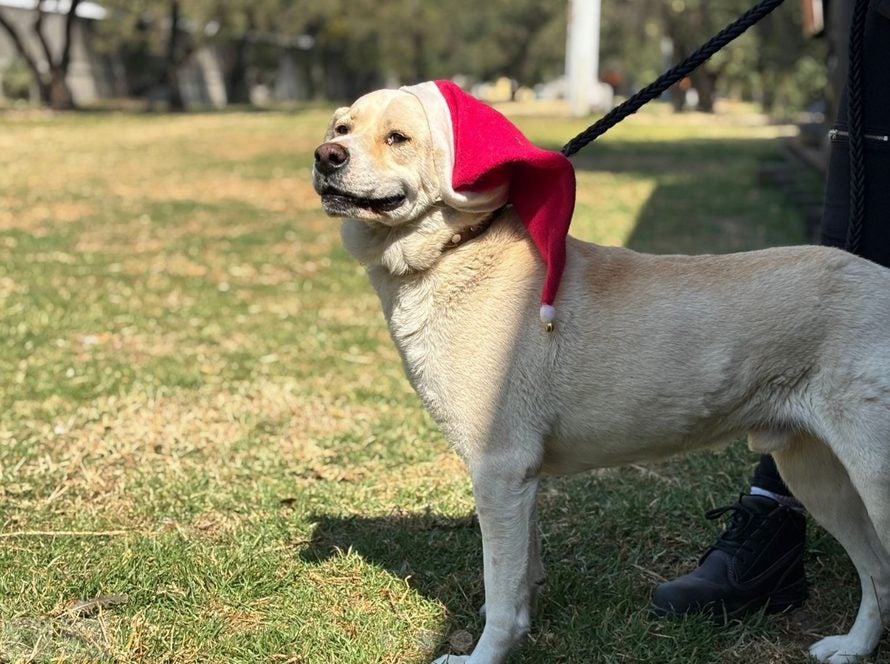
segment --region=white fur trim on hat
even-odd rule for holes
[[[452,184],[455,159],[452,118],[448,105],[435,83],[431,81],[409,86],[404,86],[399,89],[413,95],[419,100],[426,114],[430,129],[434,148],[436,169],[440,184],[440,196],[446,204],[457,209],[473,212],[493,211],[501,207],[507,202],[508,186],[504,185],[485,191],[475,191],[459,192],[455,191]]]

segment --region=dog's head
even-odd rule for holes
[[[417,218],[437,202],[439,185],[435,166],[430,126],[422,105],[414,95],[398,90],[382,90],[362,96],[352,106],[336,109],[325,135],[325,142],[316,149],[313,176],[315,190],[320,195],[324,209],[328,214],[377,222],[389,226],[395,226]]]
[[[395,273],[425,269],[443,252],[443,240],[461,238],[460,232],[508,203],[512,204],[548,267],[542,298],[547,311],[541,318],[553,319],[552,306],[565,260],[565,241],[574,205],[575,185],[573,166],[562,154],[535,147],[505,116],[448,81],[430,81],[396,90],[385,90],[367,94],[349,107],[335,111],[324,142],[315,152],[314,185],[328,214],[367,222],[363,224],[345,223],[343,236],[353,254],[367,262],[382,252],[405,254],[406,247],[393,244],[421,221],[427,225],[414,239],[411,260],[380,260]],[[370,239],[362,234],[382,227],[400,227],[402,234],[379,236],[372,251],[363,250],[357,245]],[[359,234],[358,243],[346,239]]]

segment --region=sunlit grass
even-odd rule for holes
[[[466,474],[406,383],[364,272],[340,248],[337,222],[322,215],[310,184],[311,154],[327,122],[327,111],[291,114],[0,116],[0,560],[0,659],[33,661],[248,662],[422,662],[480,631],[481,553]],[[702,509],[733,498],[750,470],[751,456],[736,446],[726,456],[700,455],[651,470],[628,469],[545,483],[541,513],[550,583],[532,636],[514,662],[794,662],[811,637],[848,621],[854,606],[849,570],[834,544],[817,535],[812,610],[808,619],[759,620],[719,630],[701,621],[651,623],[644,612],[654,580],[687,569],[714,533],[701,517]],[[574,232],[585,239],[655,251],[720,252],[801,241],[802,223],[777,192],[757,184],[757,165],[776,154],[778,129],[750,116],[687,119],[650,114],[618,128],[577,158],[579,189]],[[582,127],[581,120],[523,117],[518,122],[539,142],[556,148]],[[121,596],[81,613],[75,601]]]

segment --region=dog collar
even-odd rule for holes
[[[443,252],[449,251],[455,249],[485,233],[490,227],[499,214],[507,206],[502,206],[479,223],[463,229],[459,232],[452,235],[442,248]]]

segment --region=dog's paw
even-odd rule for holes
[[[469,656],[453,655],[445,655],[438,658],[431,664],[458,664],[469,661]]]
[[[480,607],[478,612],[480,616],[484,618],[486,615],[486,605],[484,602]]]
[[[809,652],[810,656],[820,662],[831,664],[851,664],[859,661],[870,653],[871,649],[860,641],[847,634],[827,637],[817,642],[810,647]]]

